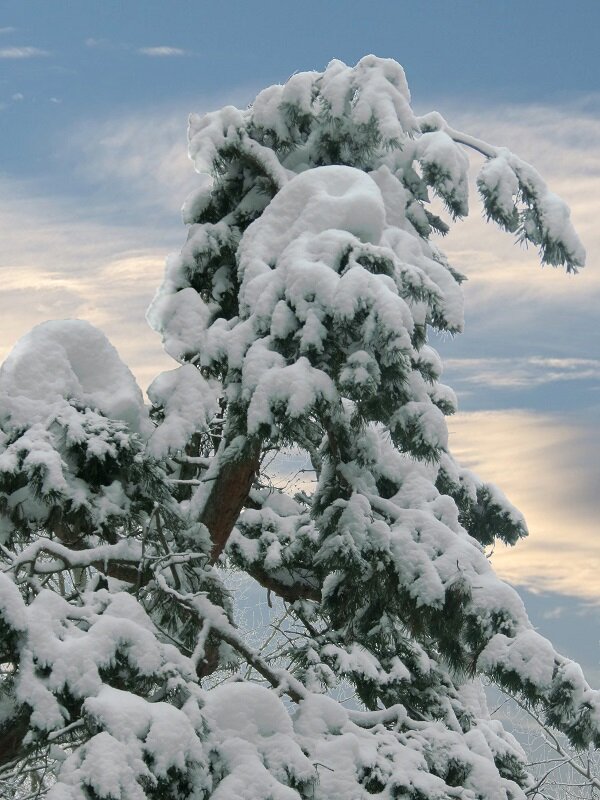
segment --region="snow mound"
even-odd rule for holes
[[[274,197],[261,216],[246,231],[239,248],[238,255],[240,270],[246,281],[268,269],[268,265],[276,261],[289,244],[305,233],[315,234],[334,229],[349,232],[363,242],[379,243],[385,226],[385,206],[380,190],[370,176],[355,168],[335,165],[315,168],[297,175]]]
[[[154,431],[148,442],[148,452],[159,459],[183,449],[195,431],[208,431],[211,420],[219,411],[217,388],[212,381],[210,384],[192,364],[186,364],[173,370],[161,373],[152,383],[148,390],[148,395],[152,403],[158,407],[163,406],[165,417],[161,424]]]
[[[66,404],[94,410],[108,418],[125,422],[131,430],[146,437],[153,429],[143,402],[142,393],[129,369],[121,360],[116,350],[103,333],[86,321],[71,319],[45,322],[37,326],[19,340],[0,369],[0,422],[2,426],[20,430],[44,421]]]

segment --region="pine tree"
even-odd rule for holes
[[[414,798],[523,798],[532,784],[522,747],[488,714],[479,676],[493,677],[579,746],[600,744],[600,694],[588,686],[580,670],[533,629],[517,593],[495,576],[483,548],[497,540],[513,546],[527,533],[523,518],[500,491],[459,466],[449,452],[445,417],[456,410],[455,394],[440,382],[441,360],[428,341],[431,330],[459,334],[463,328],[462,275],[451,266],[431,238],[449,225],[429,209],[432,195],[442,199],[450,222],[468,214],[468,147],[485,158],[477,183],[487,217],[539,249],[541,261],[576,272],[586,259],[565,207],[532,167],[510,153],[453,130],[438,113],[415,117],[403,70],[395,61],[367,56],[352,68],[333,60],[324,72],[301,73],[260,93],[246,111],[231,107],[189,120],[190,154],[203,179],[183,208],[189,236],[180,254],[171,258],[147,318],[179,366],[158,376],[149,389],[149,412],[130,373],[101,333],[81,321],[46,323],[21,340],[0,371],[0,511],[1,553],[0,779],[14,792],[27,785],[54,800],[112,798]],[[240,623],[239,576],[253,597],[265,597],[278,616],[261,648]],[[289,447],[305,452],[313,480],[294,493],[273,488],[269,463]],[[351,704],[338,699],[343,685],[351,688]]]

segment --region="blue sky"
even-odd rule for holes
[[[342,1],[329,2],[274,0],[225,2],[136,0],[123,1],[3,0],[1,11],[0,51],[22,57],[4,58],[0,88],[5,104],[17,93],[27,99],[3,119],[3,170],[15,165],[27,172],[37,172],[48,155],[40,142],[60,124],[85,114],[102,116],[158,103],[197,102],[197,97],[208,97],[246,86],[249,90],[285,79],[296,70],[321,68],[333,56],[352,64],[368,51],[395,57],[404,65],[417,103],[444,98],[505,102],[560,102],[598,90],[597,33],[600,7],[595,0],[579,0],[575,3],[535,0],[490,3],[478,0]]]
[[[178,208],[196,180],[185,154],[186,114],[211,110],[230,102],[244,107],[260,89],[303,69],[322,69],[333,56],[352,64],[367,52],[395,58],[405,67],[417,113],[437,109],[455,126],[514,150],[540,170],[553,189],[566,198],[588,251],[588,265],[578,277],[538,266],[534,251],[520,251],[507,236],[484,225],[474,198],[471,219],[456,227],[442,245],[457,267],[466,273],[467,330],[458,340],[436,342],[447,361],[446,380],[458,390],[461,412],[450,424],[456,454],[486,478],[497,481],[528,518],[531,537],[522,547],[493,554],[497,570],[533,597],[533,619],[595,670],[600,654],[597,604],[600,600],[600,338],[599,334],[600,282],[600,59],[597,48],[600,8],[598,1],[510,0],[495,3],[471,0],[291,2],[180,2],[89,0],[3,0],[0,15],[0,360],[27,329],[46,318],[84,317],[105,330],[145,388],[158,371],[172,366],[144,321],[144,312],[161,275],[165,255],[185,240]]]

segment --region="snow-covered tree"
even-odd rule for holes
[[[489,715],[479,676],[488,674],[579,747],[600,744],[600,693],[589,688],[580,670],[532,628],[518,594],[494,574],[483,548],[497,540],[512,545],[527,533],[523,518],[500,491],[459,466],[449,452],[445,417],[456,409],[456,395],[439,381],[443,365],[428,341],[430,330],[460,334],[463,324],[462,276],[450,265],[431,237],[448,231],[448,223],[430,210],[433,195],[441,199],[451,222],[468,214],[468,147],[485,157],[477,182],[487,218],[539,248],[541,260],[576,272],[586,257],[563,205],[533,168],[514,155],[452,129],[438,113],[415,117],[403,70],[396,62],[368,56],[352,68],[333,60],[324,72],[301,73],[260,93],[248,110],[228,108],[189,120],[190,155],[202,177],[199,190],[183,205],[189,236],[180,254],[172,257],[147,317],[178,366],[158,376],[149,389],[149,411],[130,373],[103,335],[82,321],[41,324],[19,343],[0,370],[0,632],[0,778],[11,792],[47,792],[51,800],[174,798],[285,800],[296,798],[522,798],[535,786],[519,743]],[[274,615],[260,647],[241,622],[240,575],[255,601],[265,595]],[[278,456],[289,447],[305,454],[310,477],[295,493],[273,487]],[[349,703],[339,695],[342,686],[351,687]]]

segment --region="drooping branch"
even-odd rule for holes
[[[57,556],[69,566],[92,566],[107,576],[126,582],[135,584],[140,583],[139,558],[130,559],[121,557],[113,561],[112,552],[103,552],[101,556],[87,563],[82,563],[87,556],[83,555],[81,560],[77,558],[77,564],[73,564],[73,558],[66,555],[71,551],[80,551],[91,552],[87,547],[84,536],[71,530],[59,512],[51,522],[51,532],[66,546],[63,555]],[[115,541],[106,547],[118,546]],[[143,582],[147,582],[150,576],[149,572]]]
[[[421,129],[425,132],[434,130],[438,131],[442,131],[454,141],[478,152],[486,158],[493,158],[498,156],[500,149],[480,139],[452,128],[446,121],[442,115],[437,112],[431,112],[418,118]]]
[[[499,149],[477,138],[456,130],[447,125],[443,129],[446,134],[454,141],[478,152],[486,158],[492,158],[497,157],[499,153]]]

